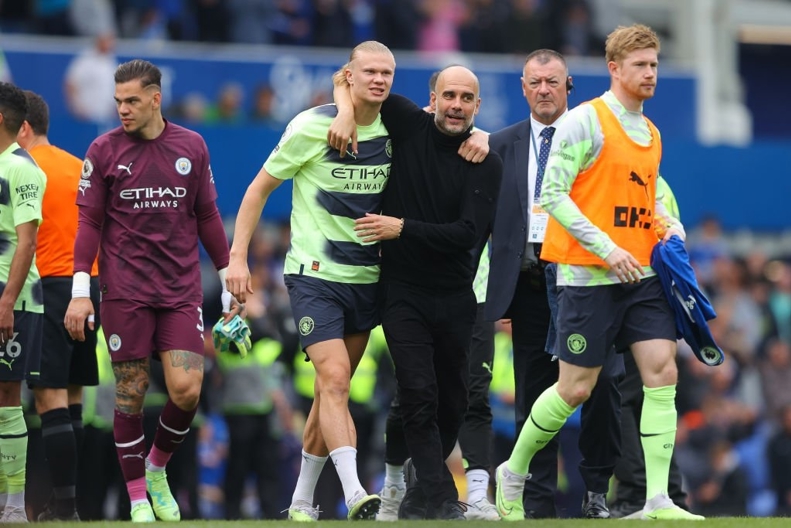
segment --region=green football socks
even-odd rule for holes
[[[568,417],[574,412],[575,408],[568,405],[561,397],[557,391],[557,382],[541,394],[534,403],[531,412],[522,429],[507,464],[509,471],[518,475],[526,475],[529,470],[529,465],[534,455],[550,441],[564,425]]]
[[[670,462],[674,447],[677,425],[677,413],[675,405],[675,398],[676,390],[675,385],[655,388],[643,387],[644,395],[640,426],[640,435],[645,458],[646,476],[646,496],[647,500],[661,493],[667,494]]]
[[[24,492],[25,487],[28,434],[22,408],[21,407],[0,407],[0,453],[2,453],[2,464],[7,480],[9,500],[13,496]]]

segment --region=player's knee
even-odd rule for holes
[[[329,366],[317,374],[317,387],[322,397],[335,398],[341,398],[348,399],[350,384],[350,370],[341,366]]]
[[[676,364],[674,361],[668,361],[656,367],[643,376],[643,382],[645,386],[654,388],[673,385],[677,384],[678,376],[678,372]]]
[[[575,408],[581,405],[591,397],[592,387],[582,383],[578,383],[565,387],[558,385],[558,392],[562,399],[570,406]]]
[[[40,415],[51,410],[58,408],[63,408],[67,407],[67,401],[65,391],[60,394],[59,390],[50,388],[40,387],[35,387],[33,391],[35,403],[36,412]]]
[[[188,379],[180,380],[176,383],[172,383],[168,390],[170,399],[180,408],[184,410],[190,410],[195,408],[198,404],[200,398],[201,388],[201,380],[197,380],[190,378]]]

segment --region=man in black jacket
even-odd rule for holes
[[[477,306],[472,287],[474,273],[492,221],[503,165],[498,155],[490,155],[478,165],[461,158],[457,152],[468,136],[480,104],[478,78],[467,68],[452,65],[441,71],[432,98],[437,110],[433,116],[405,98],[393,94],[382,104],[381,115],[392,141],[393,163],[381,215],[371,213],[358,220],[356,228],[365,242],[382,241],[381,293],[383,326],[395,367],[406,439],[419,484],[406,492],[400,518],[464,519],[455,484],[445,462],[454,447],[467,407],[468,352]],[[339,119],[351,120],[344,75],[335,75]],[[351,133],[329,138],[333,147],[345,150]]]
[[[554,129],[567,111],[567,95],[573,87],[564,57],[556,51],[544,49],[528,54],[523,70],[522,87],[531,112],[529,118],[490,135],[490,148],[502,156],[504,170],[492,235],[492,255],[485,310],[486,320],[511,319],[514,356],[516,423],[518,435],[537,397],[558,380],[558,363],[545,349],[550,318],[543,262],[537,257],[543,235],[539,200],[543,153],[550,150]],[[593,394],[583,407],[581,432],[579,444],[583,458],[579,469],[587,489],[583,502],[583,515],[592,518],[609,518],[605,498],[613,470],[620,452],[620,397],[618,383],[623,374],[622,357],[614,355],[603,370]],[[525,484],[524,505],[527,518],[557,517],[554,497],[557,487],[558,465],[558,440],[555,436],[547,447],[537,453],[530,466],[532,477]]]

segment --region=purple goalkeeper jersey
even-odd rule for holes
[[[201,135],[167,121],[165,129],[157,139],[147,140],[127,135],[120,127],[98,137],[90,146],[84,161],[77,199],[77,205],[105,209],[99,253],[99,275],[101,292],[104,299],[131,299],[159,304],[202,299],[198,244],[198,226],[195,208],[216,200],[217,195],[211,170],[208,150]]]

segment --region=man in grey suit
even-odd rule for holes
[[[503,158],[504,170],[491,240],[491,264],[484,315],[487,320],[511,319],[514,355],[516,430],[518,435],[537,396],[558,381],[558,364],[545,349],[550,319],[544,264],[538,257],[548,216],[539,207],[540,186],[555,127],[567,111],[568,94],[573,88],[564,57],[554,50],[541,49],[528,54],[523,71],[522,88],[530,110],[530,117],[490,135],[490,147]],[[620,454],[620,394],[617,386],[624,373],[622,357],[614,355],[605,366],[593,394],[582,409],[582,429],[579,442],[582,459],[579,469],[587,489],[582,504],[582,515],[591,518],[608,518],[609,512],[605,499],[613,469]],[[530,466],[532,476],[526,483],[524,497],[526,518],[552,518],[558,515],[555,504],[558,470],[558,441],[556,436],[546,448],[536,454]]]

